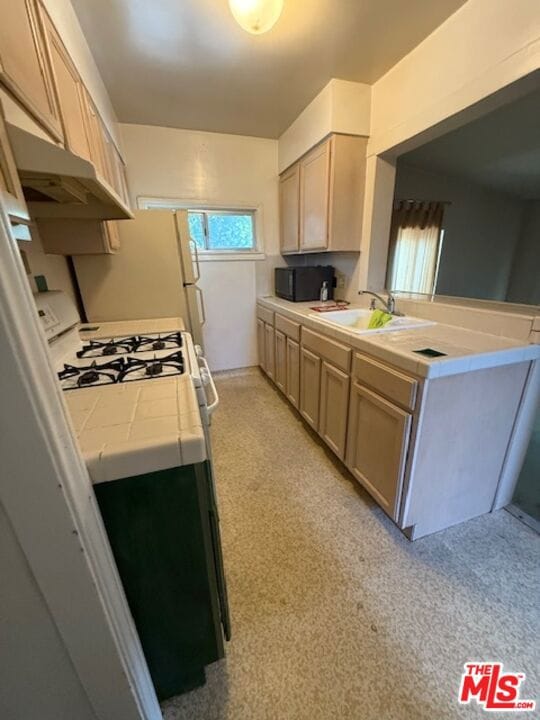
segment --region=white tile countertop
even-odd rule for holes
[[[320,304],[316,301],[295,303],[272,296],[258,297],[257,302],[271,310],[276,311],[303,325],[416,375],[429,378],[440,377],[509,364],[540,359],[540,345],[529,344],[503,337],[438,323],[413,329],[378,332],[362,335],[345,328],[340,328],[318,318],[312,308]],[[428,348],[445,353],[444,357],[428,358],[413,351]],[[360,305],[349,305],[348,309],[366,309]]]
[[[187,370],[183,375],[92,387],[68,391],[64,395],[76,437],[91,479],[94,484],[184,465],[202,462],[207,459],[206,445],[196,393],[190,374]],[[185,327],[183,320],[177,317],[156,319],[81,324],[79,331],[82,340],[183,331]]]
[[[111,386],[90,387],[64,393],[76,437],[91,478],[94,484],[189,464],[202,462],[207,458],[205,440],[197,399],[190,374],[157,379],[150,381],[137,381]]]
[[[79,330],[82,340],[87,340],[112,337],[172,332],[186,330],[183,320],[179,317],[166,318],[139,320],[129,320],[85,323],[80,325]]]

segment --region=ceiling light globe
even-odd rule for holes
[[[230,9],[235,19],[242,28],[248,32],[254,34],[261,34],[266,32],[272,28],[279,18],[283,8],[284,0],[229,0]]]

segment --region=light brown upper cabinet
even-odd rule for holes
[[[65,218],[59,219],[37,218],[36,225],[44,251],[49,254],[72,255],[115,254],[120,250],[120,239],[117,222],[113,221],[105,221],[81,219],[73,219]]]
[[[128,191],[125,165],[119,152],[109,133],[101,120],[102,137],[105,154],[106,172],[107,172],[106,179],[110,185],[124,202],[129,206],[129,195]]]
[[[20,182],[6,131],[2,108],[0,103],[0,198],[2,205],[11,218],[25,220],[29,220],[29,216]]]
[[[300,249],[305,251],[324,250],[328,248],[329,240],[329,208],[331,145],[331,141],[329,140],[316,147],[300,161]]]
[[[300,218],[299,214],[300,202],[300,166],[297,164],[291,168],[280,176],[280,226],[281,246],[282,252],[297,252],[299,249],[300,235]]]
[[[92,160],[87,127],[88,125],[85,91],[78,73],[46,11],[42,7],[41,16],[44,24],[47,49],[50,58],[62,121],[66,145],[72,152],[87,160]]]
[[[94,165],[99,176],[107,182],[112,185],[111,178],[111,172],[108,156],[106,152],[105,130],[100,117],[87,90],[83,86],[84,110],[84,117],[86,133],[88,140],[90,157],[91,161]]]
[[[316,146],[280,176],[280,212],[281,250],[282,254],[333,251],[360,251],[364,199],[367,139],[362,137],[334,134]],[[298,209],[295,217],[296,201]],[[299,189],[296,194],[296,183]]]
[[[37,121],[43,126],[56,141],[63,140],[62,128],[49,65],[46,57],[44,31],[36,0],[0,0],[0,80]]]
[[[86,131],[89,143],[90,157],[100,177],[115,191],[122,201],[129,205],[125,168],[122,158],[94,104],[88,92],[84,89]]]

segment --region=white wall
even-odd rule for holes
[[[331,132],[368,136],[370,131],[370,118],[371,86],[361,83],[332,79],[304,110],[279,139],[279,173],[284,170]]]
[[[540,304],[540,200],[526,202],[525,207],[521,235],[516,248],[508,292],[506,299],[511,302],[534,304]]]
[[[208,321],[205,331],[206,350],[212,369],[217,370],[249,366],[257,363],[255,316],[256,295],[271,293],[273,286],[273,267],[284,264],[279,251],[277,141],[250,137],[145,126],[122,124],[121,129],[128,170],[128,180],[134,205],[138,196],[170,198],[201,204],[220,205],[224,207],[253,206],[262,214],[262,249],[266,255],[264,259],[245,261],[214,261],[201,263],[201,287],[204,293]]]
[[[520,233],[523,210],[523,202],[519,199],[486,189],[463,179],[432,172],[398,163],[395,193],[396,199],[415,199],[427,201],[450,201],[445,207],[443,222],[444,236],[436,294],[505,301],[515,251]]]
[[[490,97],[494,93],[540,68],[540,17],[537,0],[516,0],[508,3],[489,0],[469,0],[463,6],[373,85],[371,96],[371,127],[368,145],[368,169],[371,159],[383,153],[405,152],[468,121],[478,113],[485,112],[503,100],[502,96]],[[380,288],[384,282],[389,227],[379,220],[391,206],[392,182],[382,183],[379,191],[373,192],[375,177],[370,179],[368,172],[368,202],[359,275],[361,285]],[[505,99],[516,90],[505,91]],[[483,101],[482,107],[470,107]]]
[[[368,149],[369,154],[380,153],[390,149],[475,103],[514,81],[537,69],[540,65],[540,17],[537,0],[514,0],[510,2],[494,2],[490,0],[469,0],[372,86],[371,138]]]

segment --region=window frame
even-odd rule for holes
[[[154,209],[175,211],[182,210],[205,213],[228,214],[252,214],[254,246],[252,249],[241,248],[235,249],[205,249],[197,248],[200,262],[220,261],[265,260],[263,229],[263,210],[262,205],[255,203],[241,203],[237,202],[223,203],[193,201],[171,198],[141,196],[137,198],[137,209]]]

